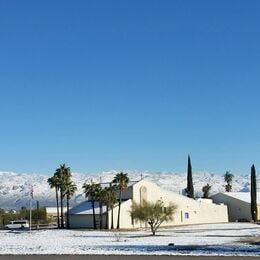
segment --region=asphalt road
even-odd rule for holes
[[[103,259],[112,260],[248,260],[257,259],[254,257],[245,257],[229,256],[225,257],[209,256],[160,256],[152,255],[148,256],[126,255],[0,255],[0,260],[32,260],[36,259],[41,260],[105,260]]]

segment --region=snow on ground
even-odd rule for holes
[[[72,230],[42,230],[29,232],[17,231],[0,231],[0,254],[136,254],[171,255],[241,255],[260,256],[260,247],[241,242],[241,238],[256,237],[260,237],[260,226],[248,223],[230,223],[228,224],[215,224],[186,226],[160,229],[155,237],[151,236],[149,230],[129,231],[116,232],[106,231]],[[168,243],[174,243],[174,246],[169,246]]]

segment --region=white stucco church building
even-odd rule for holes
[[[131,182],[128,187],[123,193],[123,200],[121,205],[120,220],[120,228],[125,229],[133,229],[142,227],[146,227],[146,224],[132,219],[130,214],[132,202],[140,203],[141,201],[146,200],[151,202],[155,202],[159,200],[163,201],[166,206],[170,203],[174,203],[177,207],[176,213],[174,215],[174,220],[170,222],[164,222],[161,226],[171,226],[192,224],[217,223],[224,223],[228,222],[228,213],[227,206],[223,204],[215,204],[209,199],[199,199],[195,200],[161,188],[154,183],[143,180],[136,182]],[[70,210],[70,224],[71,228],[93,228],[93,213],[90,201],[84,201]],[[113,210],[113,219],[114,225],[116,227],[118,210],[118,205],[116,205]],[[95,202],[95,211],[98,224],[99,222],[99,203]],[[110,228],[112,217],[111,210],[108,211],[108,222]],[[105,224],[106,210],[104,206],[103,209],[102,220]]]
[[[211,199],[216,203],[224,203],[228,208],[229,221],[234,222],[240,221],[246,222],[244,221],[248,222],[252,221],[251,210],[251,199],[250,192],[229,192],[221,193],[221,192],[211,196]],[[258,212],[257,219],[260,220],[260,205],[259,200],[260,196],[260,192],[258,192],[257,195],[258,198],[257,209]]]

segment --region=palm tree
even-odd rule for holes
[[[110,196],[110,192],[108,187],[105,187],[102,191],[102,202],[106,207],[106,216],[105,229],[108,229],[108,216],[109,206]]]
[[[120,214],[122,198],[122,193],[126,188],[127,190],[129,180],[128,175],[129,174],[121,172],[117,174],[116,175],[113,180],[113,182],[118,190],[119,190],[119,200],[118,211],[117,228],[118,230],[120,227]]]
[[[103,221],[102,217],[103,213],[103,208],[104,198],[105,200],[104,196],[105,196],[104,190],[101,186],[101,183],[98,188],[97,186],[96,194],[96,198],[99,202],[99,228],[102,229],[103,225]]]
[[[53,176],[49,178],[48,177],[48,182],[51,189],[54,188],[55,188],[56,199],[57,215],[57,222],[58,228],[60,228],[60,224],[59,209],[59,204],[58,191],[59,189],[57,176],[53,175],[55,176]]]
[[[113,222],[114,216],[114,210],[113,212],[114,207],[117,202],[117,199],[115,186],[111,186],[113,185],[111,183],[108,189],[109,195],[109,201],[108,208],[111,209],[111,229],[114,229],[114,220]],[[108,211],[107,213],[107,220],[108,218]]]
[[[203,198],[208,198],[209,194],[209,192],[212,187],[211,184],[210,186],[208,182],[205,186],[203,186],[202,190],[203,194]]]
[[[69,212],[70,204],[70,200],[77,190],[77,187],[75,183],[71,181],[69,181],[66,185],[65,196],[66,194],[67,204],[67,212],[66,216],[67,218],[66,222],[67,224],[67,228],[70,228]]]
[[[95,201],[97,197],[98,190],[100,189],[100,184],[93,183],[91,179],[91,183],[89,183],[85,182],[82,187],[84,190],[85,196],[91,200],[93,215],[93,225],[94,229],[97,229],[96,221],[95,210]]]
[[[100,217],[101,221],[100,224],[100,228],[103,228],[103,217],[102,219],[103,211],[103,206],[106,206],[105,226],[105,229],[108,229],[109,223],[109,210],[111,209],[112,214],[111,225],[111,229],[113,229],[113,210],[115,203],[116,205],[117,199],[115,187],[110,184],[110,186],[108,187],[103,188],[98,191],[98,197],[100,209]]]
[[[61,214],[61,228],[64,228],[64,220],[63,203],[64,199],[66,195],[65,193],[66,189],[66,184],[70,182],[69,181],[72,175],[71,172],[70,168],[68,166],[67,168],[65,164],[62,164],[56,171],[54,175],[57,177],[58,187],[59,185],[60,196]]]
[[[227,192],[231,192],[232,190],[232,182],[234,175],[232,174],[228,171],[227,170],[224,176],[225,183],[226,181],[227,183],[225,186],[225,191]]]

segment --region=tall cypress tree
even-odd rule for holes
[[[251,215],[254,222],[258,221],[257,220],[257,201],[256,184],[256,172],[255,167],[256,166],[252,165],[251,170]]]
[[[190,156],[188,156],[188,161],[187,176],[187,187],[186,192],[187,190],[187,196],[191,198],[194,198],[194,190],[193,186],[192,173],[192,168],[191,163]]]

